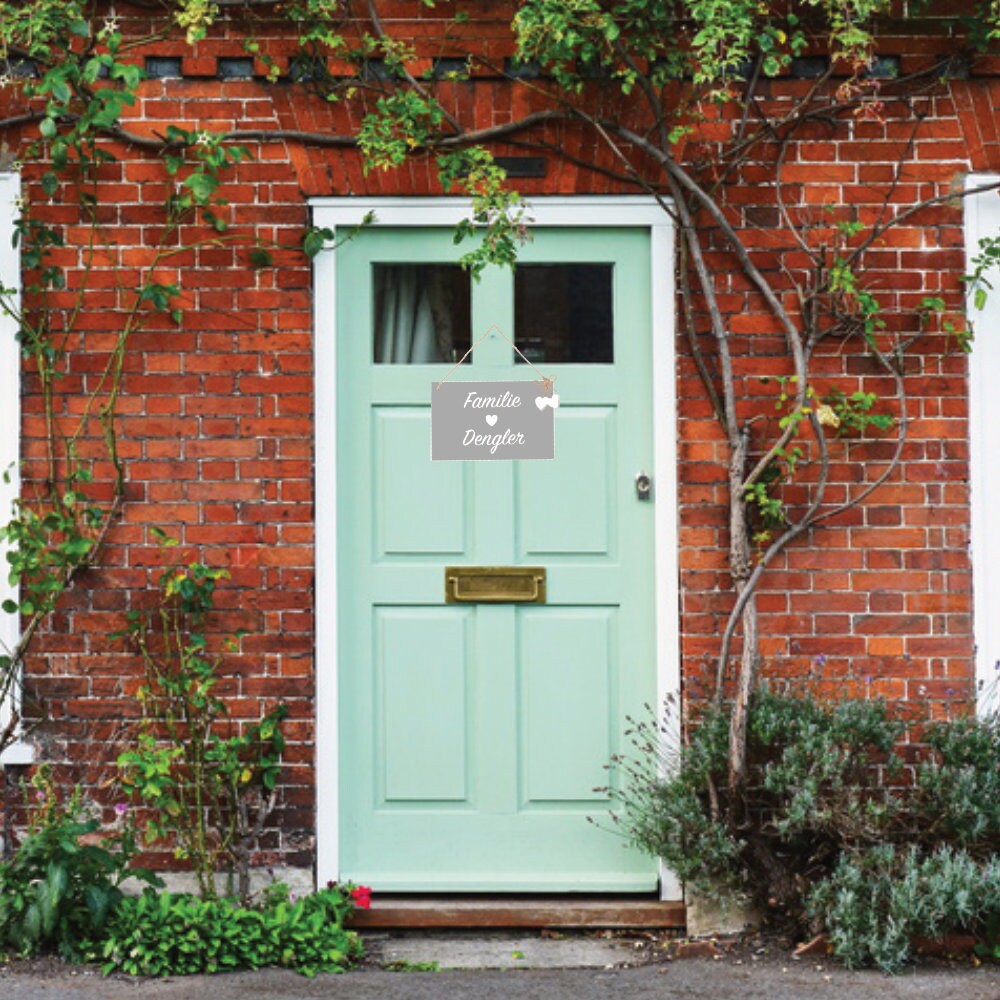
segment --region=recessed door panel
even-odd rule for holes
[[[468,797],[468,765],[469,759],[468,674],[474,666],[468,635],[471,616],[465,609],[377,608],[375,616],[375,661],[373,699],[380,710],[376,714],[376,725],[382,739],[375,744],[384,788],[381,797],[383,804],[407,803],[464,802]]]
[[[458,463],[431,463],[428,448],[430,417],[429,407],[396,407],[378,406],[373,409],[373,463],[375,470],[373,496],[375,511],[375,551],[377,556],[426,555],[458,555],[464,552],[466,544],[466,520],[465,516],[467,471]]]
[[[523,807],[575,806],[594,811],[607,806],[607,794],[597,789],[607,784],[607,764],[615,751],[617,652],[614,631],[617,610],[608,608],[562,608],[522,610],[519,625],[519,709],[520,729],[519,752],[523,785]]]
[[[616,526],[616,445],[615,408],[579,406],[572,403],[560,408],[557,424],[555,460],[549,462],[519,463],[515,471],[518,494],[518,516],[519,556],[524,558],[548,555],[604,556],[610,554]]]

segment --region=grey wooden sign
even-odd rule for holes
[[[444,382],[431,384],[431,460],[501,460],[554,458],[554,409],[559,405],[550,383],[526,381]]]

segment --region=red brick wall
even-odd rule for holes
[[[180,328],[157,316],[135,338],[128,354],[121,407],[121,450],[128,467],[128,502],[109,538],[102,570],[87,575],[54,616],[29,664],[29,690],[49,719],[38,732],[46,757],[76,763],[75,776],[96,785],[113,774],[114,739],[136,711],[137,662],[108,638],[132,601],[148,600],[163,554],[154,543],[154,525],[179,539],[182,555],[228,568],[232,576],[220,590],[220,630],[248,629],[225,690],[235,719],[256,719],[279,699],[290,707],[282,797],[264,846],[266,859],[311,863],[313,822],[313,380],[310,264],[295,250],[278,253],[276,268],[251,269],[246,249],[206,245],[170,261],[163,279],[180,281],[185,315]],[[969,700],[973,690],[965,358],[929,337],[909,383],[909,437],[903,465],[870,501],[796,543],[766,576],[759,600],[766,669],[773,674],[816,677],[831,692],[855,691],[902,699]],[[866,224],[917,200],[946,192],[963,171],[1000,168],[1000,142],[992,113],[994,78],[929,82],[912,99],[892,100],[870,121],[850,115],[798,130],[788,141],[781,193],[796,220],[822,228],[853,211]],[[732,600],[727,569],[726,448],[683,337],[678,336],[681,654],[686,691],[697,698],[710,686],[720,634]],[[183,55],[183,78],[145,82],[130,127],[149,136],[168,125],[350,134],[359,117],[283,83],[217,80],[217,56],[244,54],[221,30],[191,51],[180,42],[151,45],[134,55]],[[309,218],[307,196],[439,194],[426,158],[393,172],[364,174],[355,151],[287,140],[247,143],[254,158],[237,166],[225,190],[232,230],[295,246]],[[95,382],[162,221],[163,169],[153,152],[115,145],[119,162],[106,167],[99,216],[110,243],[93,274],[68,377],[60,385],[60,409],[69,414]],[[916,331],[916,307],[925,294],[941,295],[958,308],[963,264],[961,207],[951,203],[928,209],[887,234],[868,255],[869,283],[897,329]],[[732,332],[743,414],[773,414],[773,391],[758,376],[789,373],[778,326],[716,233],[709,238],[709,258]],[[772,178],[777,146],[766,143],[726,183],[722,200],[762,270],[787,289],[779,265],[803,266],[780,219]],[[531,149],[548,160],[547,176],[519,184],[525,194],[633,192],[595,132],[564,123],[529,135],[563,151]],[[499,80],[483,67],[472,82],[440,85],[446,102],[475,129],[504,123],[545,104],[529,90]],[[877,476],[891,449],[889,442],[834,442],[830,500],[844,500]],[[818,388],[893,390],[872,362],[835,342],[822,352]],[[71,199],[48,203],[38,186],[38,167],[28,167],[25,187],[40,216],[64,226],[68,244],[59,259],[82,277],[86,229]],[[496,63],[511,52],[498,4],[477,4],[478,19],[463,30]],[[31,475],[39,476],[42,423],[37,385],[25,376],[24,450]],[[885,38],[883,53],[899,55],[904,75],[929,63],[934,46],[919,38]],[[715,120],[690,139],[686,154],[693,165],[739,125]],[[771,110],[787,107],[811,82],[787,80],[765,85],[763,98]],[[414,33],[433,30],[433,12],[412,23]],[[400,3],[397,13],[414,18],[420,5]],[[497,152],[524,155],[525,149],[508,144]]]

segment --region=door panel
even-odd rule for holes
[[[467,669],[472,663],[469,639],[470,613],[467,609],[399,608],[378,608],[375,615],[376,663],[374,697],[382,709],[375,729],[383,738],[377,748],[382,757],[379,768],[384,782],[383,802],[465,802],[468,798],[469,723]]]
[[[539,231],[523,253],[525,264],[584,263],[585,268],[541,268],[529,275],[530,299],[517,300],[525,340],[562,399],[555,417],[555,460],[530,462],[430,462],[431,382],[447,375],[452,363],[422,361],[451,351],[456,323],[440,319],[440,287],[424,295],[413,275],[440,273],[426,264],[453,262],[457,254],[449,232],[373,228],[338,248],[338,466],[340,579],[341,875],[387,890],[646,890],[656,885],[656,864],[626,848],[620,837],[587,821],[607,815],[608,759],[624,747],[625,718],[655,699],[652,600],[652,508],[635,498],[634,475],[651,464],[648,235],[641,230]],[[444,566],[521,564],[548,568],[547,605],[445,605]],[[515,338],[515,280],[510,272],[491,268],[470,289],[472,340],[494,325]],[[537,379],[495,331],[478,346],[452,379]],[[374,290],[393,280],[387,264],[420,265],[395,269],[411,284],[391,289],[401,327],[389,329]],[[594,298],[602,315],[586,319],[580,287],[589,273],[611,287]],[[547,276],[552,276],[553,302],[545,301]],[[584,321],[586,344],[573,341]]]
[[[522,808],[551,804],[583,806],[591,812],[606,810],[608,796],[595,785],[594,776],[602,773],[615,746],[611,733],[618,727],[613,719],[617,681],[617,660],[614,637],[616,608],[561,608],[555,609],[522,609],[519,647],[521,740],[519,746],[523,781]]]
[[[518,463],[514,472],[517,490],[518,554],[526,563],[532,556],[575,555],[588,558],[597,555],[611,555],[612,540],[615,535],[615,468],[615,409],[611,407],[590,407],[566,405],[557,414],[555,458],[551,461]],[[566,517],[566,504],[552,498],[572,500],[573,517]]]
[[[417,463],[417,469],[410,469],[413,456],[421,456],[429,438],[429,415],[426,408],[376,407],[373,411],[373,464],[375,469],[374,498],[377,514],[375,529],[375,557],[427,555],[460,555],[466,551],[466,530],[467,471],[458,463]]]

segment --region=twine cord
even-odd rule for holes
[[[551,393],[555,379],[547,377],[529,360],[517,346],[495,323],[483,333],[467,350],[445,375],[442,379],[435,384],[435,389],[439,388],[460,367],[473,351],[486,337],[495,332],[504,338],[521,358],[540,378],[546,391]]]

